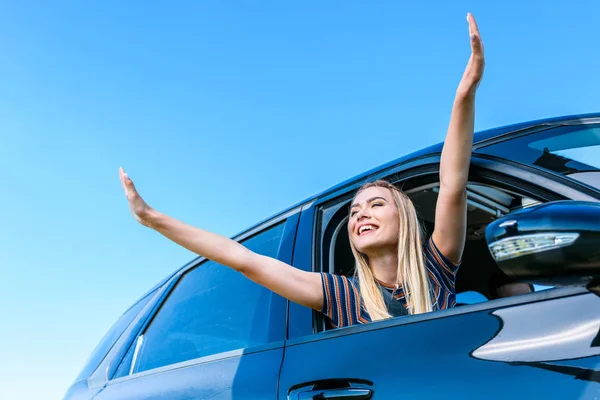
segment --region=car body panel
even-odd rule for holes
[[[128,400],[167,399],[171,400],[190,399],[261,399],[276,398],[279,371],[283,356],[283,342],[277,342],[272,349],[249,353],[239,352],[233,356],[222,355],[218,358],[210,357],[173,365],[155,370],[112,381],[93,399],[97,400]]]
[[[280,382],[280,400],[286,399],[287,391],[309,382],[337,379],[372,381],[375,399],[407,398],[414,399],[446,398],[451,399],[485,399],[528,398],[561,399],[593,398],[600,395],[597,371],[600,364],[600,347],[593,343],[593,335],[600,333],[600,298],[590,292],[578,295],[507,306],[497,300],[498,308],[471,312],[476,306],[459,307],[431,318],[401,317],[394,320],[372,323],[369,330],[361,326],[341,329],[334,332],[325,332],[288,344]],[[573,309],[589,311],[581,314],[573,313]],[[523,324],[523,317],[529,320],[527,324]]]

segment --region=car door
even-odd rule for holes
[[[597,337],[600,326],[600,297],[581,289],[565,288],[456,308],[424,315],[412,316],[330,331],[296,339],[288,343],[282,373],[280,399],[300,399],[321,394],[321,399],[332,398],[343,391],[349,399],[427,399],[438,398],[461,399],[532,399],[594,399],[600,396],[599,370],[600,354]]]
[[[260,399],[277,398],[278,377],[282,360],[286,326],[286,303],[284,299],[247,279],[241,274],[211,261],[206,261],[182,272],[168,295],[158,310],[139,332],[117,369],[95,398],[99,400],[131,399]],[[240,242],[255,252],[290,262],[298,217],[297,212],[291,211],[285,215],[262,225],[246,234]]]
[[[290,305],[290,339],[287,343],[280,381],[280,399],[342,398],[347,399],[428,399],[437,398],[470,399],[542,398],[547,399],[594,399],[600,396],[600,297],[582,287],[564,287],[478,303],[436,312],[399,318],[323,332],[317,313],[310,314],[300,307]],[[302,213],[299,229],[311,227],[314,234],[312,243],[297,241],[294,258],[297,267],[307,270],[319,270],[319,260],[329,257],[320,241],[329,235],[324,223],[342,207],[335,204],[337,198],[341,203],[350,198],[358,183],[337,193],[329,194]],[[560,198],[595,199],[587,187],[578,192],[576,186],[544,175],[538,176],[509,163],[474,157],[475,171],[490,181],[504,180],[507,185],[519,180],[540,193],[549,189]],[[430,170],[425,164],[436,161],[419,160],[423,168],[408,172],[394,171],[399,176],[417,175]]]

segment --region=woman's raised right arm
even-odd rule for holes
[[[194,227],[152,209],[142,198],[137,191],[132,181],[120,167],[119,174],[132,213],[138,222],[155,230],[167,238],[193,252],[199,255],[236,270],[255,282],[294,302],[316,310],[321,310],[323,303],[323,296],[321,278],[319,274],[300,270],[276,259],[254,253],[239,243],[223,236]]]

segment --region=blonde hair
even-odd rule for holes
[[[363,185],[357,192],[355,196],[365,189],[372,187],[380,187],[389,189],[392,194],[399,216],[398,249],[398,261],[397,276],[403,289],[410,315],[432,311],[432,303],[427,272],[425,266],[423,251],[421,226],[418,219],[415,207],[410,199],[395,186],[385,180],[378,180]],[[366,309],[373,321],[392,317],[388,311],[372,270],[369,264],[367,256],[359,252],[350,240],[351,248],[356,262],[355,275],[358,279],[360,294]]]

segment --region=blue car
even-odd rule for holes
[[[63,399],[67,400],[168,399],[467,399],[600,399],[600,113],[540,120],[485,131],[475,134],[469,180],[467,241],[461,266],[456,279],[457,305],[451,309],[395,318],[339,329],[328,329],[320,314],[288,301],[230,269],[198,257],[157,284],[126,311],[102,339]],[[241,233],[235,239],[257,253],[275,257],[302,270],[352,275],[354,264],[346,228],[349,203],[356,189],[365,181],[383,178],[398,184],[414,202],[426,232],[432,232],[439,181],[440,143],[362,174],[310,198]]]

